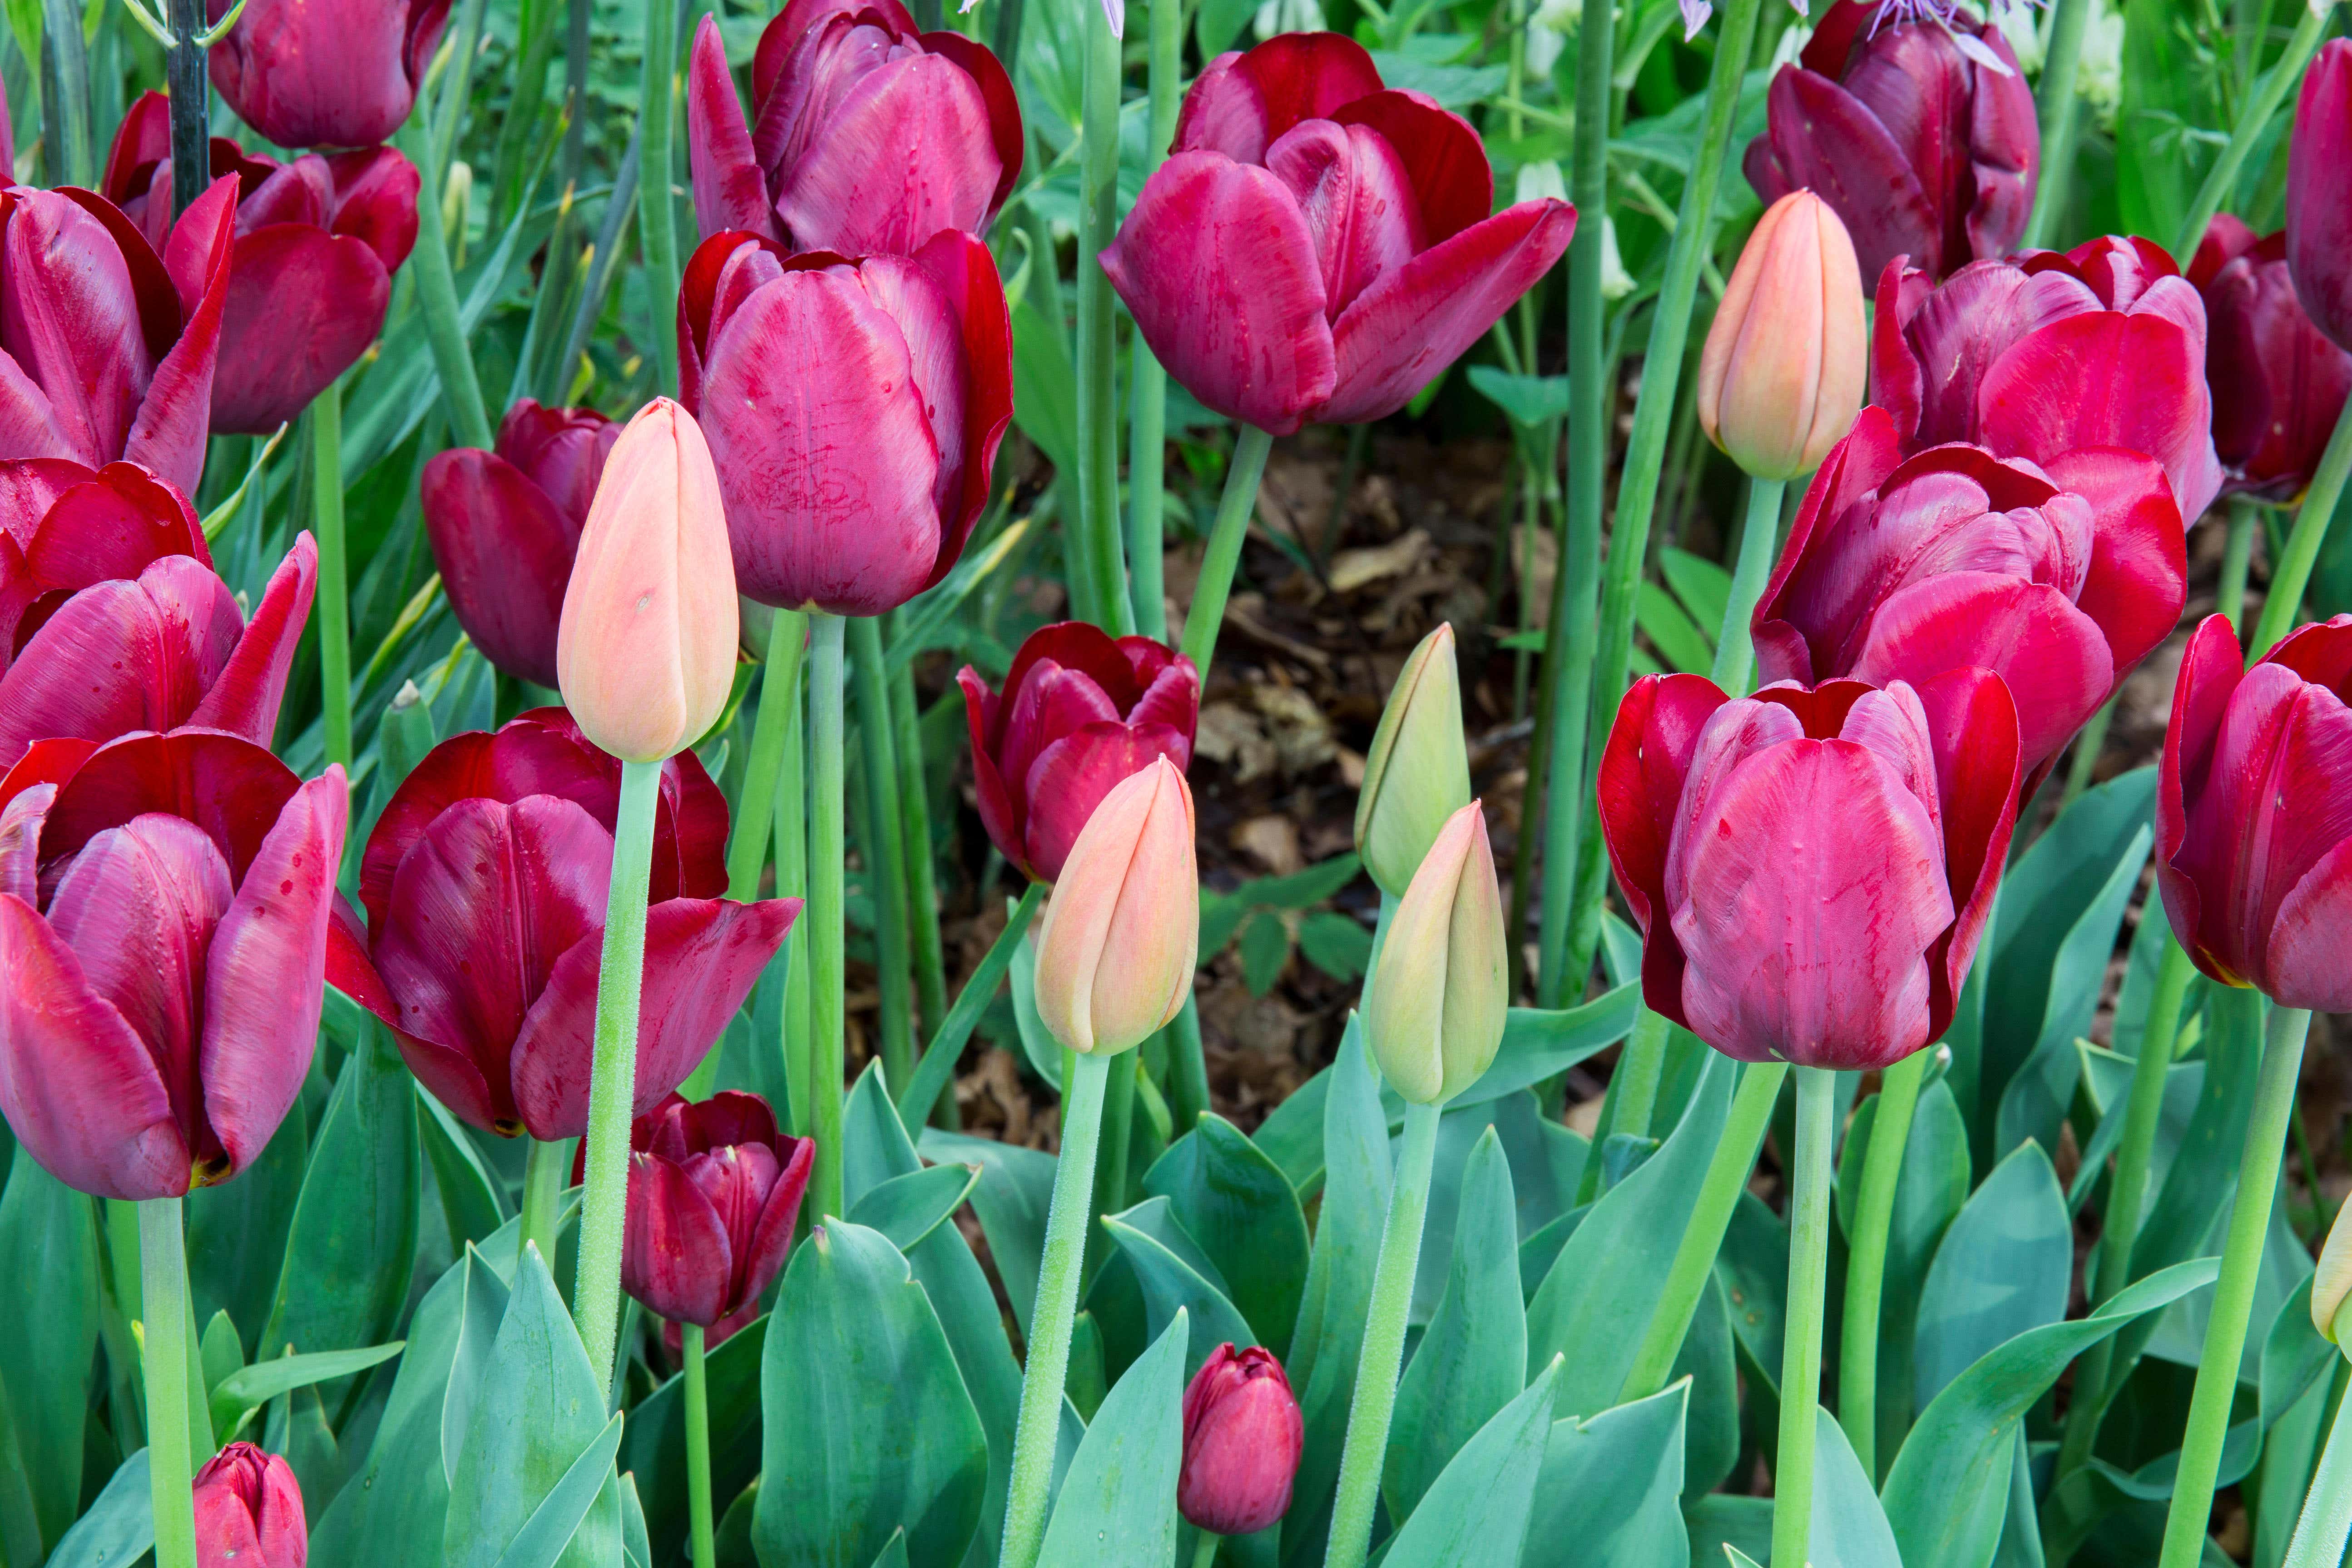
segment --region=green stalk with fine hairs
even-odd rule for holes
[[[1875,1484],[1880,1476],[1875,1460],[1877,1364],[1884,1273],[1896,1191],[1929,1053],[1921,1049],[1885,1069],[1866,1148],[1859,1201],[1853,1219],[1846,1273],[1839,1375],[1839,1419],[1865,1477]]]
[[[194,1457],[189,1415],[190,1404],[187,1286],[182,1198],[143,1200],[138,1205],[140,1239],[144,1375],[156,1568],[197,1568],[198,1561],[192,1494]]]
[[[1832,1144],[1834,1131],[1835,1074],[1829,1068],[1798,1068],[1795,1166],[1777,1466],[1773,1476],[1772,1563],[1802,1563],[1808,1562],[1829,1237]]]
[[[808,904],[801,920],[808,928],[812,999],[809,1039],[808,1126],[817,1143],[811,1184],[815,1218],[841,1215],[843,1205],[844,1071],[845,1056],[844,882],[845,619],[828,612],[812,611],[811,678],[809,694]]]
[[[878,617],[851,617],[848,634],[862,757],[866,807],[864,830],[869,841],[862,845],[868,889],[874,903],[880,1043],[886,1079],[894,1089],[905,1088],[913,1067],[911,964],[906,901],[905,852],[898,801],[898,768],[893,743],[893,727]]]
[[[706,1330],[701,1324],[685,1323],[681,1327],[688,1503],[693,1568],[715,1568],[716,1560],[711,1489],[708,1397],[705,1352]]]

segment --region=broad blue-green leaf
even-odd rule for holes
[[[1183,1368],[1190,1330],[1181,1310],[1108,1394],[1063,1477],[1040,1552],[1037,1568],[1162,1568],[1172,1560],[1176,1535],[1175,1485],[1181,1459]]]
[[[683,1374],[671,1377],[630,1410],[619,1465],[636,1478],[636,1492],[649,1541],[671,1562],[683,1549],[688,1531],[688,1500],[686,1464]],[[731,1497],[757,1477],[760,1455],[760,1389],[761,1356],[770,1319],[764,1314],[707,1352],[705,1365],[713,1498]]]
[[[1971,1178],[1967,1129],[1948,1083],[1940,1080],[1927,1084],[1917,1098],[1890,1219],[1881,1289],[1876,1423],[1878,1453],[1890,1456],[1898,1450],[1913,1413],[1913,1348],[1925,1282],[1941,1239],[1968,1200]],[[1861,1167],[1882,1099],[1874,1095],[1858,1109],[1841,1164],[1838,1201],[1842,1226],[1858,1201]]]
[[[890,1541],[875,1561],[873,1568],[908,1568],[905,1533],[903,1530],[893,1533]]]
[[[920,1146],[926,1158],[980,1164],[984,1173],[971,1199],[1024,1337],[1029,1333],[1055,1163],[1052,1154],[996,1141],[925,1129]]]
[[[1036,956],[1037,922],[1032,923],[1015,952],[1007,972],[1018,1036],[1033,1070],[1052,1088],[1060,1089],[1060,1047],[1036,1013],[1034,978]]]
[[[1784,1352],[1785,1295],[1790,1253],[1789,1227],[1755,1194],[1743,1189],[1737,1200],[1714,1270],[1724,1286],[1735,1336],[1768,1388],[1775,1389]]]
[[[1688,1563],[1692,1568],[1724,1568],[1725,1563],[1753,1563],[1759,1556],[1769,1555],[1771,1537],[1772,1500],[1715,1493],[1699,1500],[1685,1510],[1685,1519],[1689,1537]]]
[[[1573,1133],[1546,1120],[1532,1091],[1518,1090],[1500,1099],[1466,1106],[1449,1104],[1441,1118],[1409,1321],[1422,1327],[1434,1314],[1451,1264],[1454,1230],[1466,1164],[1473,1148],[1490,1127],[1496,1134],[1512,1173],[1517,1231],[1524,1237],[1561,1215],[1572,1204],[1586,1154],[1586,1144]]]
[[[202,1373],[202,1386],[209,1390],[245,1365],[239,1337],[233,1321],[226,1310],[215,1312],[206,1323],[200,1341],[198,1352]]]
[[[1510,374],[1495,365],[1478,365],[1470,367],[1467,376],[1475,389],[1501,410],[1513,426],[1528,429],[1565,417],[1569,405],[1569,379],[1566,375],[1540,376]]]
[[[1693,618],[1702,627],[1720,627],[1723,623],[1732,584],[1731,574],[1717,563],[1694,553],[1669,546],[1659,552],[1660,573]]]
[[[1816,1406],[1815,1468],[1807,1556],[1811,1568],[1904,1568],[1895,1539],[1877,1496],[1836,1418],[1827,1410]]]
[[[310,1145],[304,1114],[299,1106],[287,1115],[257,1160],[235,1180],[193,1190],[185,1196],[186,1246],[192,1306],[199,1321],[208,1322],[215,1311],[226,1310],[239,1330],[243,1350],[249,1359],[267,1324]]]
[[[429,1093],[415,1096],[420,1142],[435,1182],[453,1246],[461,1248],[466,1243],[485,1241],[512,1216],[499,1188],[455,1116]]]
[[[1691,1391],[1685,1419],[1685,1493],[1692,1500],[1712,1491],[1728,1477],[1737,1463],[1741,1442],[1737,1358],[1727,1299],[1718,1278],[1709,1275],[1670,1374],[1670,1380],[1690,1378]]]
[[[1020,427],[1038,447],[1055,459],[1057,471],[1074,472],[1076,444],[1076,376],[1066,346],[1055,326],[1040,312],[1034,287],[1012,315],[1013,364]]]
[[[17,1431],[4,1386],[0,1384],[0,1561],[37,1563],[43,1555],[43,1542],[25,1461],[18,1448]]]
[[[979,1166],[943,1163],[892,1178],[872,1188],[850,1205],[850,1220],[880,1232],[903,1252],[909,1251],[960,1207],[983,1175]]]
[[[122,1461],[89,1510],[68,1530],[47,1558],[46,1568],[123,1568],[140,1562],[154,1544],[152,1495],[147,1448],[142,1447]]]
[[[469,1274],[466,1283],[462,1313],[454,1321],[445,1390],[440,1398],[441,1454],[445,1479],[453,1486],[471,1426],[474,1406],[484,1394],[499,1334],[504,1323],[511,1291],[499,1289],[495,1269],[481,1260],[478,1250],[468,1249]],[[527,1252],[536,1258],[535,1243]]]
[[[2084,1066],[2084,1088],[2100,1120],[2067,1193],[2070,1208],[2078,1210],[2106,1172],[2107,1162],[2121,1140],[2136,1059],[2081,1040],[2076,1043]],[[2177,1061],[2168,1066],[2156,1138],[2150,1151],[2147,1188],[2150,1200],[2160,1190],[2171,1160],[2186,1136],[2204,1086],[2204,1061]]]
[[[627,1568],[652,1568],[653,1553],[637,1489],[633,1476],[625,1472],[620,1479],[622,1507],[622,1549]]]
[[[402,1352],[404,1342],[396,1342],[358,1350],[289,1355],[235,1370],[212,1385],[209,1397],[214,1428],[224,1443],[233,1437],[247,1414],[280,1394],[364,1371]]]
[[[871,1192],[890,1180],[914,1173],[920,1164],[909,1168],[903,1163],[908,1138],[885,1084],[880,1059],[877,1057],[862,1070],[845,1097],[843,1111],[843,1184],[845,1204],[853,1208]]]
[[[97,1236],[91,1200],[51,1177],[19,1144],[0,1204],[0,1276],[5,1276],[9,1331],[0,1335],[0,1384],[5,1384],[17,1451],[42,1542],[57,1542],[79,1512],[89,1390],[100,1324]],[[22,1526],[11,1521],[12,1536]]]
[[[623,1416],[615,1411],[595,1440],[570,1466],[535,1510],[498,1561],[497,1568],[553,1568],[603,1493],[610,1488],[616,1514],[619,1510],[620,1485],[611,1470],[622,1434]]]
[[[1685,1415],[1688,1384],[1678,1383],[1645,1399],[1613,1407],[1582,1422],[1568,1419],[1552,1423],[1520,1560],[1521,1568],[1683,1568],[1694,1561],[1678,1500],[1684,1488]]]
[[[1104,1216],[1103,1225],[1129,1266],[1146,1307],[1146,1331],[1155,1342],[1180,1316],[1191,1323],[1191,1343],[1184,1360],[1184,1374],[1188,1379],[1222,1342],[1245,1346],[1258,1342],[1249,1325],[1232,1303],[1222,1276],[1172,1215],[1169,1199],[1155,1196],[1121,1214]]]
[[[1145,1194],[1168,1199],[1174,1217],[1215,1268],[1232,1304],[1249,1323],[1254,1338],[1281,1358],[1288,1350],[1309,1266],[1310,1238],[1296,1194],[1279,1168],[1237,1128],[1209,1112],[1152,1164],[1142,1180]]]
[[[1405,1568],[1469,1568],[1472,1563],[1510,1563],[1518,1558],[1526,1539],[1537,1480],[1546,1457],[1552,1426],[1550,1415],[1561,1363],[1556,1358],[1525,1392],[1495,1415],[1470,1438],[1428,1489],[1387,1548],[1383,1561]]]
[[[1913,1363],[1915,1405],[1923,1410],[1945,1386],[2000,1344],[2065,1316],[2073,1258],[2073,1227],[2054,1172],[2038,1144],[2028,1142],[2000,1163],[1972,1195],[1946,1233],[1920,1293]]]

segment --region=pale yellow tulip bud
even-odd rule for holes
[[[2311,1310],[2314,1322],[2321,1335],[2331,1342],[2336,1342],[2336,1321],[2352,1289],[2352,1204],[2340,1209],[2324,1246],[2311,1287]]]
[[[1364,1002],[1364,1026],[1370,1047],[1385,1079],[1407,1101],[1443,1105],[1483,1075],[1499,1048],[1507,1006],[1505,922],[1492,851],[1479,803],[1473,801],[1446,820],[1393,913]]]
[[[1387,894],[1402,896],[1444,823],[1470,799],[1470,785],[1454,631],[1443,622],[1416,646],[1393,686],[1368,754],[1354,826],[1357,850],[1375,883]]]
[[[1190,993],[1197,961],[1199,905],[1192,798],[1181,771],[1164,757],[1115,786],[1094,809],[1064,865],[1038,935],[1034,994],[1038,1016],[1059,1043],[1079,1053],[1117,1053],[1139,1044],[1172,1019]]]
[[[1743,250],[1705,342],[1696,389],[1696,412],[1706,435],[1750,476],[1784,481],[1815,468],[1852,426],[1860,410],[1865,382],[1865,338],[1861,282],[1852,239],[1833,210],[1810,192],[1800,190],[1780,199],[1766,211]]]

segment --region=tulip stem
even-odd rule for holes
[[[1031,1322],[1008,1492],[999,1568],[1034,1568],[1042,1544],[1089,1217],[1105,1093],[1111,1057],[1088,1053],[1066,1056],[1062,1134]]]
[[[946,1014],[898,1100],[898,1108],[910,1137],[916,1135],[946,1087],[964,1045],[1002,982],[1045,894],[1045,884],[1031,883],[1011,910],[1005,925]]]
[[[1779,541],[1780,514],[1787,481],[1751,476],[1748,481],[1746,518],[1712,668],[1712,678],[1717,686],[1733,697],[1746,696],[1753,679],[1754,656],[1750,623],[1758,603],[1770,575]]]
[[[572,1303],[580,1335],[600,1384],[607,1380],[614,1363],[619,1302],[621,1261],[651,858],[663,763],[625,762],[614,831],[613,858],[600,959],[579,1249]]]
[[[2042,247],[2067,199],[2076,152],[2079,97],[2077,81],[2082,42],[2094,0],[2054,0],[2049,42],[2037,89],[2037,103],[2042,159],[2036,195],[2022,246],[2029,249]]]
[[[145,1389],[156,1568],[197,1568],[197,1554],[193,1504],[193,1456],[189,1408],[187,1324],[189,1317],[182,1198],[143,1200],[138,1205],[142,1265],[142,1360]]]
[[[2200,186],[2172,247],[2175,261],[2185,269],[2193,257],[2215,213],[2220,210],[2252,149],[2293,88],[2300,82],[2304,69],[2325,37],[2333,5],[2319,4],[2305,5],[2281,58],[2244,103],[2229,141]]]
[[[900,660],[887,679],[902,852],[903,888],[920,1026],[919,1039],[938,1034],[948,1010],[944,958],[935,872],[929,781],[911,658]],[[900,623],[894,618],[891,630],[896,633]]]
[[[638,188],[640,240],[653,306],[656,389],[675,396],[678,387],[676,302],[679,278],[672,191],[674,110],[673,96],[679,8],[673,0],[644,0],[644,53],[640,91],[641,166]]]
[[[863,857],[867,889],[874,909],[880,1043],[886,1079],[895,1091],[907,1087],[912,1070],[911,967],[906,901],[905,854],[897,794],[898,779],[890,707],[878,616],[851,616],[848,630],[863,768],[865,806]]]
[[[178,42],[172,47],[166,63],[173,138],[173,212],[176,219],[210,184],[208,112],[210,92],[205,50],[198,41],[209,26],[204,0],[168,0],[163,9],[169,28]]]
[[[2261,504],[2242,496],[2231,499],[2224,554],[2218,583],[2216,610],[2226,616],[2242,638],[2246,628],[2244,602],[2252,539],[2261,522]]]
[[[772,624],[751,745],[727,855],[728,899],[740,902],[756,898],[761,872],[767,858],[772,807],[788,736],[796,727],[808,617],[798,610],[778,610]]]
[[[1181,648],[1197,668],[1202,693],[1207,692],[1209,668],[1273,437],[1257,426],[1239,425],[1223,490],[1183,627]]]
[[[705,1346],[706,1331],[702,1325],[689,1322],[681,1324],[687,1466],[693,1568],[713,1568],[716,1563],[711,1485]]]
[[[1219,1533],[1203,1529],[1199,1531],[1199,1539],[1192,1563],[1192,1568],[1212,1568],[1223,1538]]]
[[[2273,1006],[2240,1164],[2238,1184],[2202,1348],[2163,1539],[2159,1568],[2195,1568],[2202,1557],[2217,1477],[2268,1229],[2311,1016],[2307,1009]]]
[[[438,190],[428,184],[417,200],[417,243],[410,259],[416,281],[416,302],[425,320],[427,340],[445,398],[453,433],[460,445],[488,450],[495,447],[495,435],[487,412],[456,291]],[[404,152],[421,167],[429,165],[426,139],[414,130],[404,131],[398,139]]]
[[[2321,547],[2352,469],[2352,401],[2347,402],[2304,497],[2285,546],[2271,577],[2263,609],[2248,647],[2249,664],[2256,662],[2294,626]]]
[[[786,1119],[793,1137],[809,1136],[813,1109],[810,1097],[814,1032],[811,939],[804,936],[788,944],[784,1003],[779,1022],[782,1037],[779,1045],[787,1091]],[[807,750],[805,742],[805,713],[796,715],[786,738],[772,805],[776,895],[805,899],[808,891]],[[804,901],[801,921],[810,921],[809,908]]]
[[[317,589],[323,725],[327,761],[350,770],[353,762],[347,559],[341,462],[341,382],[331,380],[315,397],[310,409],[314,521],[317,541],[319,580]]]
[[[1835,1073],[1832,1068],[1797,1068],[1797,1103],[1790,1249],[1780,1387],[1778,1462],[1774,1477],[1772,1563],[1803,1564],[1808,1559],[1827,1264],[1832,1148],[1835,1106]]]
[[[2282,1568],[2335,1568],[2343,1561],[2347,1537],[2352,1537],[2352,1399],[2340,1401]],[[2340,1309],[2333,1325],[2339,1345],[2352,1323]]]
[[[1176,1138],[1195,1128],[1201,1116],[1212,1109],[1197,999],[1189,990],[1171,1028],[1170,1042],[1173,1068],[1171,1098],[1171,1124]]]
[[[1167,373],[1138,334],[1132,342],[1129,479],[1130,519],[1129,562],[1130,589],[1136,628],[1144,635],[1165,641],[1167,630],[1162,567]],[[1173,134],[1182,84],[1181,59],[1186,8],[1181,0],[1149,0],[1149,133],[1143,174],[1147,178],[1164,160]]]
[[[1442,1105],[1408,1103],[1382,1239],[1375,1268],[1333,1510],[1324,1568],[1361,1568],[1368,1552],[1422,1239]]]
[[[1884,1274],[1895,1196],[1928,1055],[1918,1050],[1885,1069],[1868,1140],[1846,1273],[1839,1378],[1839,1417],[1864,1476],[1875,1485],[1876,1380]]]
[[[554,1259],[562,1194],[568,1184],[572,1144],[569,1139],[544,1141],[530,1140],[526,1159],[518,1245],[533,1244],[551,1268]]]
[[[843,1206],[843,1086],[845,1055],[844,856],[844,654],[846,621],[828,612],[811,611],[810,760],[808,879],[809,945],[812,984],[809,1121],[816,1144],[812,1183],[816,1219],[841,1214]]]
[[[1118,494],[1118,413],[1116,404],[1116,309],[1114,290],[1097,258],[1116,233],[1121,71],[1120,47],[1103,5],[1086,7],[1082,47],[1082,116],[1076,279],[1076,368],[1080,384],[1076,416],[1079,525],[1086,541],[1076,566],[1087,577],[1087,592],[1078,601],[1089,617],[1117,637],[1134,631]]]
[[[1579,1181],[1577,1203],[1589,1203],[1600,1195],[1603,1148],[1610,1136],[1621,1132],[1647,1137],[1664,1067],[1664,1049],[1669,1035],[1669,1020],[1645,1006],[1640,1008],[1607,1087],[1601,1114]]]

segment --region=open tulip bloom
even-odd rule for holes
[[[407,119],[448,17],[450,0],[247,0],[234,26],[208,53],[209,79],[238,118],[280,147],[362,147],[389,140]],[[226,18],[235,0],[207,0],[206,14],[215,26]]]
[[[2227,477],[2223,490],[2276,501],[2292,500],[2308,485],[2352,389],[2352,354],[2329,339],[2304,312],[2285,256],[2284,232],[2260,237],[2242,221],[2225,213],[2214,217],[2187,274],[2204,300],[2208,319],[2207,377],[2212,395],[2214,442]]]

